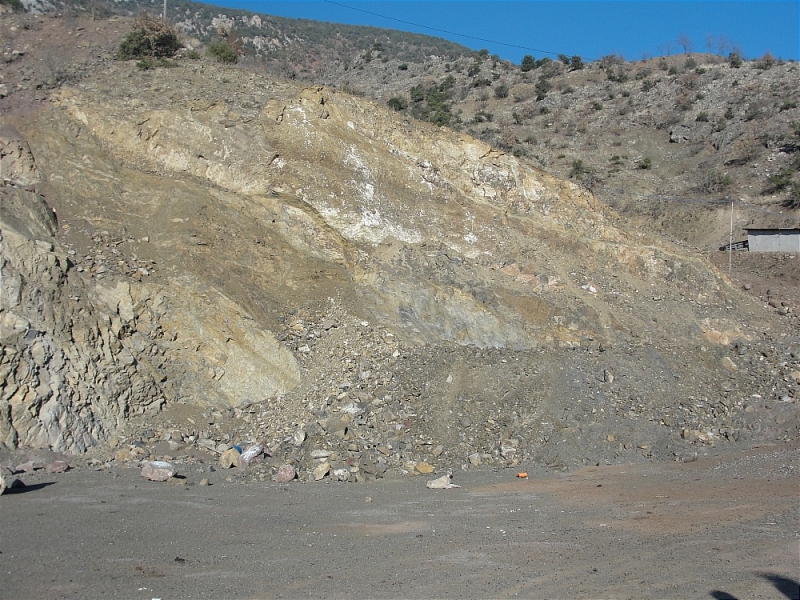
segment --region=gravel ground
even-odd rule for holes
[[[685,463],[596,466],[558,475],[532,465],[525,480],[516,477],[518,469],[456,471],[457,490],[427,490],[424,477],[380,480],[366,485],[222,482],[200,487],[201,470],[183,473],[169,483],[152,483],[141,478],[137,469],[71,470],[62,474],[28,474],[25,487],[3,496],[0,517],[3,597],[13,598],[395,598],[508,597],[569,598],[798,598],[798,444],[775,444]]]

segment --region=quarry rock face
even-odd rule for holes
[[[106,439],[133,418],[153,418],[169,406],[190,405],[242,418],[247,424],[220,437],[220,420],[183,431],[180,440],[218,449],[220,443],[267,440],[278,467],[290,459],[317,480],[348,467],[347,481],[395,467],[408,471],[449,459],[474,464],[514,463],[525,458],[564,462],[558,431],[572,431],[589,455],[618,456],[634,444],[616,443],[614,418],[645,417],[666,458],[684,430],[702,432],[703,418],[675,417],[687,395],[714,396],[729,377],[740,378],[723,392],[743,397],[763,384],[754,371],[724,369],[721,361],[729,344],[762,342],[773,320],[737,291],[703,259],[665,241],[628,230],[587,191],[538,170],[469,136],[402,118],[367,101],[323,88],[308,88],[217,65],[203,64],[141,72],[131,64],[114,63],[107,70],[59,93],[41,113],[24,118],[0,138],[4,168],[1,259],[3,271],[0,436],[4,444],[80,453]],[[309,454],[322,441],[353,454],[344,465]],[[588,429],[550,418],[565,411]],[[727,430],[719,411],[713,413],[717,439]],[[595,438],[615,442],[598,451]]]

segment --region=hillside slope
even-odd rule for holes
[[[769,308],[737,290],[698,253],[629,226],[579,185],[553,176],[466,134],[417,121],[378,104],[328,88],[278,80],[213,62],[179,59],[174,67],[140,71],[133,62],[111,62],[27,108],[16,104],[25,94],[10,95],[2,133],[2,326],[0,437],[7,447],[32,446],[80,453],[90,447],[102,460],[123,462],[168,455],[183,462],[205,460],[237,443],[265,442],[272,456],[250,475],[267,478],[287,460],[306,477],[325,464],[361,480],[388,472],[411,473],[466,464],[514,465],[525,460],[561,468],[604,460],[690,459],[703,449],[759,440],[794,440],[798,432],[798,320],[791,307]]]

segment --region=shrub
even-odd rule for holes
[[[387,105],[391,108],[396,111],[401,111],[407,109],[408,103],[404,98],[400,97],[392,97],[387,101]]]
[[[536,67],[536,63],[532,55],[525,55],[522,60],[521,67],[521,72],[527,72],[532,70]]]
[[[569,64],[571,70],[579,70],[584,68],[584,64],[580,55],[575,55],[571,57]]]
[[[225,64],[231,64],[236,63],[238,59],[238,55],[234,49],[225,41],[215,41],[210,44],[207,49],[207,55],[218,62]]]
[[[729,175],[720,173],[716,171],[707,171],[701,173],[700,182],[698,186],[698,190],[704,193],[710,193],[722,191],[729,187],[732,183],[732,179]]]
[[[21,1],[22,0],[0,0],[0,5],[5,5],[10,6],[13,12],[25,12],[25,7]]]
[[[652,168],[652,161],[649,157],[645,157],[639,162],[638,167],[640,169],[644,170],[648,170]]]
[[[728,57],[728,61],[731,68],[740,68],[742,65],[742,59],[739,54],[735,52],[731,52]]]
[[[398,70],[404,71],[408,70],[408,65],[405,63],[401,63],[403,64],[398,65]]]
[[[186,54],[187,58],[193,60],[197,60],[201,58],[201,55],[197,50],[193,49]]]
[[[697,63],[695,59],[692,57],[688,57],[685,62],[684,67],[687,71],[694,69],[697,67]]]
[[[144,57],[136,62],[136,67],[140,70],[151,70],[156,67],[156,63],[152,58],[148,57]]]
[[[579,179],[590,173],[591,169],[586,166],[581,159],[577,159],[573,161],[571,171],[570,169],[569,177],[573,179]]]
[[[708,113],[705,111],[703,111],[698,114],[696,118],[696,122],[708,122],[709,120]]]
[[[771,194],[782,191],[792,185],[793,168],[789,167],[784,167],[778,172],[767,177],[768,185],[766,189],[765,187],[764,193]]]
[[[623,83],[628,80],[628,76],[626,72],[620,67],[615,70],[609,68],[606,72],[608,80],[614,82]]]
[[[772,54],[768,50],[765,55],[756,63],[756,67],[763,70],[767,70],[771,68],[776,64],[776,60]]]
[[[540,77],[535,86],[535,90],[537,95],[536,100],[539,101],[543,100],[552,87],[551,83],[546,78]]]
[[[504,84],[499,84],[494,87],[494,94],[496,98],[501,99],[507,98],[509,94],[509,89],[508,85]]]
[[[174,29],[162,21],[151,16],[147,15],[135,19],[133,30],[124,38],[119,47],[117,54],[118,60],[127,60],[147,58],[159,58],[172,57],[182,46]]]
[[[603,104],[599,102],[594,102],[592,105],[592,109],[596,111],[599,111],[603,109]]]

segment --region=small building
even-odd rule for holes
[[[750,252],[777,252],[800,253],[800,228],[779,228],[765,229],[747,228],[748,240],[748,247]]]

